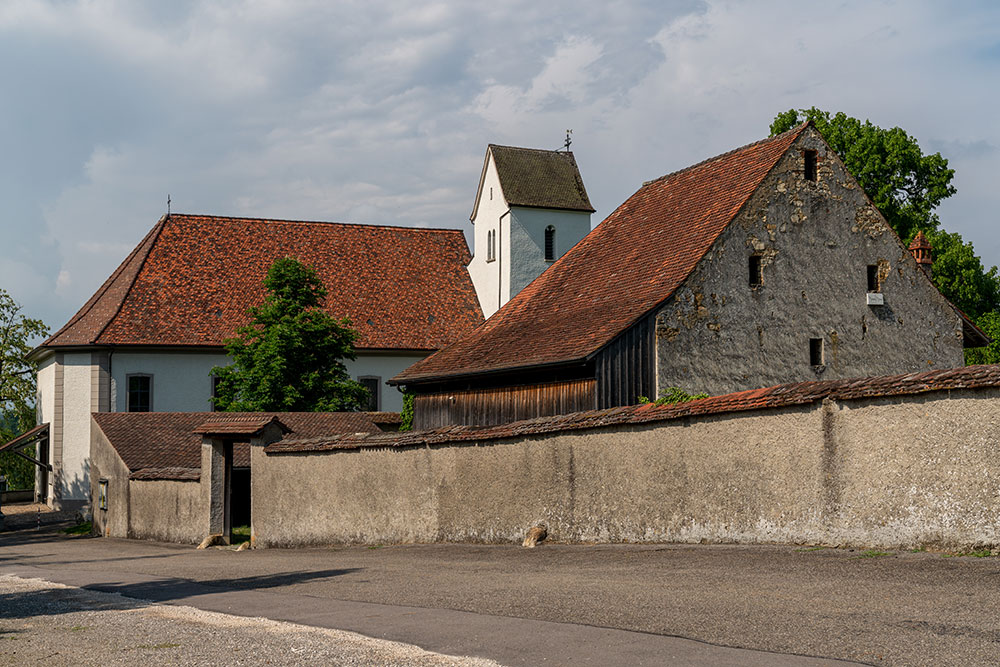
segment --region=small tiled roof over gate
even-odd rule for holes
[[[482,322],[482,314],[466,266],[471,258],[463,232],[456,230],[185,215],[164,216],[97,292],[68,323],[41,345],[45,348],[87,345],[220,346],[242,325],[249,323],[248,308],[264,301],[263,280],[272,262],[283,257],[294,257],[316,269],[328,292],[324,307],[335,318],[349,317],[360,337],[356,349],[436,350],[454,341]]]
[[[151,412],[147,413],[93,413],[93,419],[129,470],[133,479],[199,479],[201,463],[202,427],[208,425],[213,434],[230,426],[230,432],[244,433],[249,425],[258,427],[276,421],[287,428],[289,435],[306,438],[338,433],[363,433],[383,431],[376,423],[384,423],[399,417],[396,413],[347,412],[247,413],[193,412],[189,413]],[[234,466],[249,467],[249,445],[243,442],[234,447]]]

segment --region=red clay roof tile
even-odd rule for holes
[[[357,349],[394,349],[435,350],[449,344],[484,320],[466,266],[471,257],[462,231],[450,230],[184,215],[164,216],[115,272],[68,323],[43,343],[43,347],[92,345],[220,346],[239,326],[248,323],[247,307],[264,301],[263,279],[272,261],[290,255],[316,268],[328,291],[325,308],[334,318],[348,317],[359,334]]]

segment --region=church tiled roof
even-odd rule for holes
[[[41,345],[46,348],[88,345],[219,346],[248,320],[247,308],[262,303],[265,293],[262,282],[271,263],[289,255],[316,268],[328,292],[324,307],[334,318],[348,317],[359,334],[357,349],[436,350],[454,341],[484,320],[466,266],[471,257],[462,231],[454,230],[169,214],[161,219],[114,273],[69,322]]]
[[[417,363],[392,379],[397,384],[578,361],[597,351],[669,297],[679,287],[781,157],[806,127],[805,123],[785,133],[743,147],[647,183],[585,237],[488,320],[454,344]]]
[[[491,144],[487,150],[493,156],[504,197],[508,205],[593,212],[593,208],[590,202],[572,152],[533,149],[495,145]]]

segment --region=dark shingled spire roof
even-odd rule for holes
[[[487,151],[493,155],[504,197],[509,206],[518,206],[594,212],[572,152],[521,148],[490,144]]]

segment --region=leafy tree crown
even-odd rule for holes
[[[327,292],[315,269],[287,256],[271,265],[264,281],[268,294],[262,305],[249,308],[251,323],[238,329],[235,336],[226,341],[226,350],[233,361],[231,366],[214,368],[211,373],[217,380],[216,396],[213,400],[217,409],[229,411],[339,411],[359,409],[367,400],[368,391],[348,375],[343,359],[356,359],[353,344],[358,338],[348,319],[335,319],[321,309]]]

